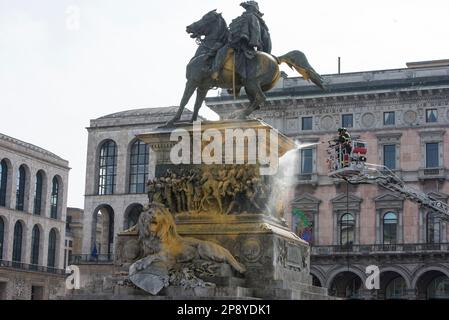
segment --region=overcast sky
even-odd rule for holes
[[[243,11],[236,0],[178,0],[162,1],[140,0],[0,0],[0,132],[45,148],[68,160],[71,166],[68,205],[83,208],[87,135],[86,127],[91,119],[127,109],[178,105],[185,82],[185,66],[196,49],[196,44],[185,32],[185,26],[197,20],[209,10],[218,9],[229,22]],[[304,51],[312,65],[321,74],[337,73],[337,56],[342,56],[342,72],[402,68],[406,62],[449,58],[449,0],[443,0],[339,0],[306,1],[298,0],[261,0],[259,3],[272,36],[274,55],[281,55],[293,49]],[[283,67],[291,77],[296,74]],[[212,113],[205,111],[203,115],[211,117]]]

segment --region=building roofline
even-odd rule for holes
[[[68,166],[68,160],[66,160],[47,150],[30,143],[21,140],[7,135],[2,133],[0,133],[0,140],[1,140],[15,144],[21,146],[25,148],[49,157],[53,159],[54,160],[59,161],[66,162],[66,167],[70,169]]]
[[[174,112],[172,111],[177,111],[178,106],[167,106],[165,107],[155,107],[137,108],[124,110],[116,112],[106,115],[100,117],[92,120],[114,119],[117,118],[129,118],[142,116],[146,116],[154,114],[170,114]],[[185,109],[184,111],[188,114],[192,114],[191,110]]]
[[[408,68],[419,68],[434,67],[449,66],[449,59],[441,59],[439,60],[431,60],[425,61],[411,62],[407,62],[406,64]]]
[[[130,109],[121,111],[90,120],[90,125],[84,129],[91,130],[133,126],[134,127],[138,125],[144,126],[153,125],[158,125],[166,123],[169,119],[175,115],[178,110],[179,106],[169,106],[165,107],[144,108]],[[181,116],[181,119],[186,120],[193,115],[192,111],[186,108],[185,108]],[[207,120],[198,115],[198,120]]]
[[[350,93],[359,94],[381,91],[395,91],[425,89],[436,88],[441,89],[445,89],[449,88],[449,60],[437,60],[439,61],[421,62],[425,67],[391,69],[367,71],[361,71],[345,73],[323,74],[322,76],[326,84],[327,90],[323,91],[300,76],[283,79],[283,84],[266,93],[267,98],[271,99],[279,97],[292,97],[299,96],[305,99],[313,97],[321,97],[341,95],[346,95]],[[216,97],[210,97],[206,98],[206,105],[213,110],[217,112],[214,108],[214,105],[226,104],[232,101],[237,104],[232,95],[223,94]],[[243,92],[240,99],[246,100],[246,94]],[[435,70],[434,75],[432,70]],[[447,63],[447,65],[440,63]]]
[[[407,67],[403,68],[381,69],[358,71],[347,72],[335,73],[321,74],[321,76],[327,77],[338,76],[353,75],[357,75],[369,73],[380,73],[391,72],[406,71],[412,69],[437,68],[448,66],[449,68],[449,59],[443,59],[439,60],[434,60],[418,62],[406,62]],[[304,78],[301,76],[293,76],[291,77],[287,77],[287,79],[295,79]]]

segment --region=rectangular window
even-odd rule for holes
[[[302,120],[302,130],[312,130],[313,117],[303,117]]]
[[[149,154],[149,146],[140,141],[138,141],[133,144],[131,151],[130,160],[129,193],[145,193],[146,187],[146,181],[148,176]]]
[[[395,112],[384,112],[384,125],[395,125]]]
[[[384,145],[383,149],[384,153],[384,166],[392,170],[395,170],[396,168],[396,145]]]
[[[301,174],[311,174],[313,170],[313,149],[305,149],[301,150]]]
[[[383,243],[391,245],[392,244],[396,244],[397,240],[397,225],[395,224],[384,224],[384,236]]]
[[[342,115],[342,126],[346,128],[352,128],[353,126],[353,115],[351,114],[346,114]]]
[[[427,143],[426,146],[426,168],[438,168],[439,166],[439,144],[437,143]]]
[[[437,214],[433,212],[428,212],[430,213],[427,213],[426,221],[427,231],[427,243],[440,243],[441,241],[440,231],[441,231],[440,219]]]
[[[426,122],[429,123],[433,123],[437,122],[438,118],[438,116],[437,109],[427,109],[426,112]]]

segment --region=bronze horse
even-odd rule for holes
[[[180,118],[185,107],[196,89],[197,96],[191,121],[194,122],[209,90],[215,87],[236,91],[233,93],[237,96],[243,86],[250,102],[248,107],[231,115],[231,118],[244,119],[257,109],[267,100],[264,93],[272,89],[281,76],[279,65],[284,63],[301,74],[306,80],[310,80],[324,90],[323,79],[309,64],[305,55],[299,51],[292,51],[280,57],[276,57],[257,50],[256,57],[257,68],[256,77],[243,82],[234,71],[233,49],[228,50],[226,59],[218,80],[214,81],[208,63],[208,59],[213,59],[211,52],[217,51],[217,46],[224,46],[227,42],[229,33],[227,24],[222,15],[213,10],[209,12],[198,21],[188,26],[185,30],[199,43],[199,47],[194,57],[187,66],[186,75],[187,81],[184,93],[177,113],[171,120],[167,122],[166,126],[173,126]]]

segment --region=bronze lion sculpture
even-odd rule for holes
[[[172,215],[166,207],[157,203],[153,203],[140,215],[137,226],[139,239],[142,246],[143,258],[137,261],[130,266],[129,273],[130,280],[137,286],[152,294],[156,294],[164,287],[169,286],[169,270],[179,264],[186,263],[198,260],[202,260],[220,263],[227,263],[234,269],[240,273],[244,273],[246,270],[245,266],[238,262],[226,248],[212,242],[192,238],[182,237],[177,233],[176,226]]]

